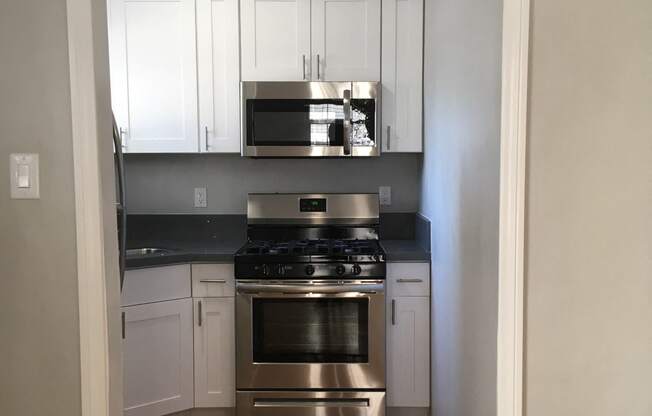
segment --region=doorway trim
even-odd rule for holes
[[[524,264],[526,156],[529,43],[530,19],[530,0],[503,0],[503,15],[501,116],[499,250],[498,326],[497,337],[497,416],[523,416],[524,304]]]
[[[102,183],[100,160],[97,102],[95,55],[95,42],[97,35],[94,31],[93,0],[66,0],[71,103],[71,118],[73,150],[76,230],[80,352],[81,412],[82,416],[109,416],[110,408],[109,349],[106,284]]]

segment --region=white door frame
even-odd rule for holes
[[[109,350],[106,279],[114,276],[106,276],[103,214],[105,201],[102,194],[102,179],[98,127],[96,71],[94,55],[93,8],[98,6],[94,0],[67,0],[68,46],[70,73],[71,109],[76,220],[78,290],[81,375],[81,409],[84,416],[109,416],[110,394],[117,394],[110,391],[109,368]]]
[[[82,416],[109,416],[109,367],[107,303],[105,287],[104,244],[102,217],[101,177],[98,156],[98,136],[95,101],[92,0],[67,0],[69,50],[76,205],[79,299]],[[529,24],[530,0],[503,0],[502,84],[500,195],[499,299],[497,346],[497,416],[522,416],[523,354],[523,309],[526,134]]]
[[[527,107],[527,94],[530,16],[530,0],[504,0],[503,7],[501,137],[499,251],[499,279],[497,353],[497,416],[523,416],[523,363],[524,341],[523,325],[524,307],[524,243]]]

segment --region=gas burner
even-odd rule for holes
[[[385,263],[385,254],[378,240],[378,207],[377,195],[367,194],[332,194],[323,196],[287,194],[250,194],[248,209],[249,215],[248,220],[247,243],[235,254],[235,273],[237,279],[285,279],[330,278],[345,279],[384,278],[386,270]]]

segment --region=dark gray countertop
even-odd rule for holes
[[[381,244],[386,253],[388,262],[430,262],[430,253],[415,240],[381,240]]]
[[[235,252],[246,242],[246,219],[242,216],[213,216],[141,215],[129,216],[128,248],[163,248],[170,251],[163,254],[141,255],[127,258],[126,264],[128,269],[132,269],[186,263],[232,263]],[[381,243],[387,254],[387,262],[421,262],[430,260],[430,252],[415,238],[410,239],[387,231],[384,234],[401,238],[381,239]],[[387,219],[386,224],[391,225],[393,219]]]

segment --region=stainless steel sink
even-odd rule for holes
[[[126,256],[129,257],[147,256],[156,255],[162,255],[169,254],[172,250],[167,249],[163,248],[148,247],[142,248],[126,249]]]

